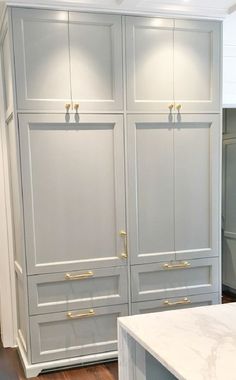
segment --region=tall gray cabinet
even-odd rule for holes
[[[124,315],[211,304],[220,302],[220,252],[221,90],[221,23],[217,21],[195,21],[20,8],[8,8],[1,34],[1,61],[4,80],[6,125],[12,190],[12,208],[14,224],[16,285],[18,308],[18,345],[27,376],[33,376],[46,369],[116,358],[116,318]]]

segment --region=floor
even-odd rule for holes
[[[109,363],[68,370],[66,371],[60,371],[42,375],[31,379],[34,380],[118,380],[118,371],[117,362]],[[25,380],[25,378],[19,359],[16,349],[3,349],[0,339],[0,380]],[[236,296],[226,292],[223,295],[223,303],[236,302]]]
[[[118,380],[118,375],[117,362],[110,363],[102,364],[94,366],[90,366],[82,368],[73,369],[65,371],[60,371],[41,375],[31,379],[34,380]],[[16,349],[3,349],[0,339],[0,380],[24,380],[26,379],[23,372]]]

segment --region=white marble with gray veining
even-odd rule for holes
[[[121,327],[149,352],[173,374],[179,379],[184,380],[236,380],[236,303],[229,303],[231,304],[218,305],[171,311],[120,318],[119,321]]]

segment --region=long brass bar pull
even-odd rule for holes
[[[163,302],[163,306],[169,306],[184,305],[191,304],[191,300],[187,299],[189,298],[184,298],[184,299],[174,302],[169,302],[171,301],[167,300]]]
[[[84,318],[91,317],[95,316],[95,313],[93,309],[90,309],[88,312],[84,313],[76,314],[71,313],[73,312],[68,312],[67,315],[68,318],[71,319],[75,319]]]
[[[167,270],[176,269],[185,269],[191,267],[191,264],[189,262],[185,261],[182,262],[177,264],[165,263],[163,266],[163,268]]]
[[[120,232],[120,236],[124,239],[124,250],[121,254],[121,257],[125,259],[129,258],[128,257],[127,241],[127,233],[125,231],[121,230]]]
[[[91,271],[89,271],[81,274],[73,275],[69,273],[66,273],[65,278],[67,280],[73,281],[74,280],[81,280],[93,277],[94,275],[95,274]]]

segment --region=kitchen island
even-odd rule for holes
[[[120,318],[118,322],[119,368],[119,380],[171,380],[175,379],[188,380],[236,380],[236,303],[229,304],[218,305],[146,314]]]

